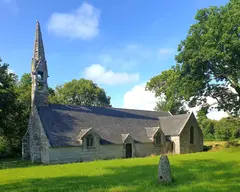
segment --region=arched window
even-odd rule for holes
[[[87,136],[86,140],[87,142],[87,147],[93,147],[93,137],[94,136],[91,135]]]
[[[193,144],[194,142],[194,128],[195,127],[191,126],[190,131],[190,144]]]
[[[155,140],[156,145],[160,145],[161,143],[161,133],[159,131],[156,135]]]
[[[43,80],[43,72],[42,71],[38,71],[37,76],[38,80]]]

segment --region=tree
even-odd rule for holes
[[[181,42],[178,49],[179,53],[176,57],[177,65],[179,66],[181,75],[180,79],[182,94],[183,98],[195,105],[206,103],[205,97],[209,96],[217,100],[218,109],[222,109],[234,115],[239,115],[240,105],[240,34],[240,4],[239,0],[231,0],[227,5],[219,7],[212,7],[199,10],[195,16],[196,24],[192,25],[185,40]]]
[[[5,63],[1,64],[2,61],[0,57],[0,126],[0,133],[2,133],[6,131],[6,130],[3,129],[5,128],[4,121],[5,117],[7,114],[12,112],[12,110],[14,110],[13,106],[10,104],[15,103],[16,98],[15,87],[14,87],[17,80],[17,78],[15,74],[11,73],[8,72],[9,65]]]
[[[226,140],[240,138],[240,134],[239,136],[240,130],[240,120],[239,118],[227,117],[222,119],[216,123],[215,130],[216,139],[221,140]]]
[[[21,144],[21,140],[23,133],[22,125],[24,122],[24,118],[25,118],[22,105],[18,102],[17,97],[16,89],[17,77],[15,74],[9,72],[9,65],[4,63],[5,64],[0,64],[0,135],[2,136],[1,140],[5,140],[4,141],[9,147],[11,151],[19,151],[19,147]]]
[[[110,97],[106,95],[105,91],[90,80],[88,80],[81,78],[83,79],[77,80],[73,80],[61,86],[57,86],[55,92],[48,100],[52,103],[56,103],[73,105],[90,106],[110,106]]]
[[[172,108],[174,101],[187,104],[189,107],[202,106],[206,105],[206,97],[213,97],[216,101],[217,109],[222,109],[232,115],[240,115],[240,34],[240,4],[239,0],[231,0],[227,5],[219,7],[212,7],[199,10],[195,17],[197,23],[190,27],[187,37],[179,45],[176,60],[177,64],[169,70],[163,71],[160,75],[153,77],[147,85],[147,90],[153,90],[156,94],[156,96],[165,95],[168,109]]]
[[[168,108],[167,101],[163,100],[160,99],[157,103],[154,109],[154,110],[159,111],[168,111],[173,115],[186,114],[188,111],[184,105],[179,101],[176,101],[172,103],[170,108]]]
[[[173,68],[172,69],[164,71],[159,75],[150,79],[150,80],[146,85],[146,90],[154,92],[156,97],[160,98],[154,110],[169,111],[174,115],[187,113],[188,111],[184,105],[184,100],[180,97],[179,92],[180,92],[177,79],[179,78],[179,74],[177,70]]]
[[[214,120],[209,119],[207,116],[208,111],[209,107],[207,104],[206,106],[204,106],[198,111],[197,115],[197,119],[199,126],[202,130],[204,137],[205,140],[214,140],[215,138],[215,129],[216,121]]]
[[[31,74],[29,73],[24,73],[19,81],[18,80],[17,87],[18,99],[21,103],[25,105],[26,109],[28,109],[30,112],[31,102],[31,95],[32,83]],[[49,98],[50,97],[54,96],[54,90],[50,87],[48,87],[49,94]]]
[[[28,112],[30,112],[31,102],[31,75],[28,73],[24,73],[26,74],[23,74],[20,80],[17,84],[16,90],[18,94],[18,98],[19,102],[23,104]]]

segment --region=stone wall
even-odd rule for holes
[[[82,146],[78,147],[69,147],[49,148],[49,163],[53,164],[56,163],[68,163],[75,162],[90,161],[100,159],[106,159],[125,158],[126,154],[125,146],[127,142],[132,144],[132,156],[135,157],[142,157],[149,156],[152,154],[158,155],[163,153],[167,153],[169,151],[170,143],[166,141],[159,146],[157,148],[154,143],[138,143],[133,141],[131,137],[128,137],[124,143],[125,144],[109,144],[99,145],[99,144],[95,147],[91,149],[87,149],[85,145],[83,144]]]
[[[30,158],[30,147],[29,138],[29,134],[28,129],[24,136],[22,140],[22,159],[25,160],[29,160]]]
[[[136,143],[135,146],[135,156],[138,157],[143,157],[152,155],[156,155],[165,154],[169,152],[169,145],[168,143],[164,144],[161,145],[156,147],[154,143]]]
[[[112,145],[108,144],[110,145],[100,145],[99,148],[88,149],[81,147],[68,147],[54,148],[50,148],[49,155],[49,163],[53,164],[54,163],[68,163],[75,162],[90,161],[98,159],[107,159],[122,158],[123,156],[123,145]]]
[[[180,154],[180,140],[179,136],[170,136],[170,140],[172,141],[174,146],[172,147],[174,147],[174,151],[172,151],[172,153],[179,154]]]
[[[43,162],[48,163],[49,161],[49,144],[39,116],[37,109],[35,105],[33,105],[32,110],[30,116],[30,121],[28,129],[29,134],[30,152],[30,160],[33,162]]]
[[[192,114],[189,119],[185,126],[180,135],[180,153],[189,153],[202,151],[203,147],[203,135],[201,130],[194,115]],[[190,129],[192,125],[194,128],[194,141],[192,145],[190,142]]]

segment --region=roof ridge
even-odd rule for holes
[[[187,116],[191,115],[191,113],[184,113],[186,114],[181,114],[169,116],[163,116],[158,118],[172,118],[170,117],[174,118],[172,117],[182,116],[186,115]]]
[[[149,112],[164,113],[169,113],[167,114],[171,115],[169,112],[163,111],[145,110],[141,109],[137,109],[123,108],[116,107],[100,106],[88,106],[76,105],[60,104],[56,103],[52,103],[48,105],[59,105],[69,107],[69,108],[74,107],[87,107],[98,108],[102,108],[115,109],[126,110],[141,111]]]
[[[125,108],[112,107],[110,108],[117,109],[121,109],[128,110],[141,111],[154,112],[161,112],[168,113],[170,112],[163,111],[159,111],[149,110],[139,109]]]
[[[183,125],[179,131],[179,135],[180,135],[182,131],[186,125],[186,124],[189,120],[191,116],[193,113],[194,112],[191,112],[188,117],[185,121]]]

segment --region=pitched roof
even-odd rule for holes
[[[161,128],[165,135],[179,135],[184,127],[185,124],[189,118],[191,114],[191,113],[189,114],[184,114],[171,116],[165,117],[159,117],[160,121],[160,124]]]
[[[87,132],[89,128],[98,134],[102,140],[108,142],[118,144],[122,144],[122,134],[129,134],[135,141],[142,142],[151,142],[149,137],[145,128],[150,127],[159,127],[159,117],[175,117],[166,112],[148,111],[142,110],[122,109],[118,108],[98,107],[90,107],[74,106],[55,104],[51,104],[48,106],[44,106],[38,107],[38,112],[47,136],[52,147],[71,146],[79,146],[79,142],[76,140],[76,136],[83,135]],[[171,129],[164,129],[167,131],[165,134]]]
[[[148,138],[152,139],[155,134],[160,128],[161,127],[147,127],[145,128],[147,133]]]

